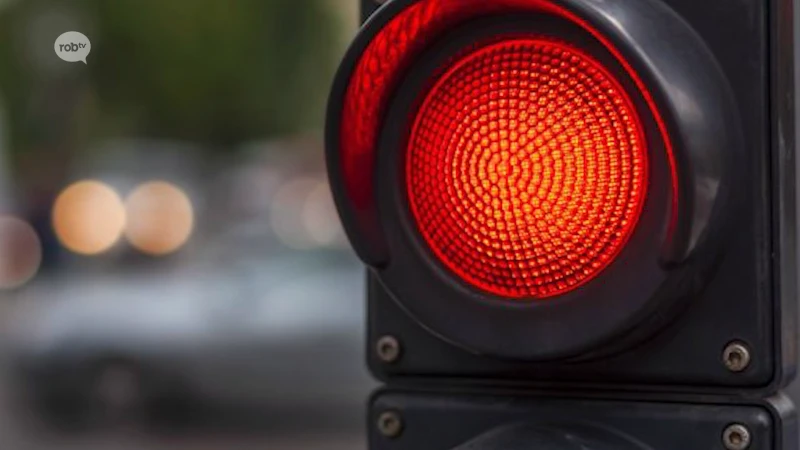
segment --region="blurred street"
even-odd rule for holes
[[[360,449],[366,399],[374,384],[364,366],[364,272],[343,234],[327,182],[321,135],[327,91],[340,57],[358,22],[358,2],[333,0],[224,2],[180,0],[170,5],[152,1],[0,2],[0,208],[0,450]],[[86,41],[82,64],[53,52],[57,38],[80,34]]]
[[[346,412],[347,417],[341,423],[321,425],[313,421],[307,424],[308,429],[302,430],[303,423],[275,421],[276,413],[268,408],[252,408],[247,411],[220,411],[174,427],[160,427],[154,430],[143,425],[121,425],[109,430],[82,431],[70,430],[61,430],[43,422],[42,417],[30,410],[28,405],[18,405],[8,373],[8,367],[3,367],[0,380],[0,448],[18,450],[48,450],[53,449],[74,450],[105,450],[110,449],[129,450],[248,450],[252,449],[299,450],[327,449],[332,450],[357,450],[365,447],[363,440],[361,412]]]
[[[283,254],[273,260],[238,258],[212,270],[208,262],[184,262],[157,273],[128,271],[123,275],[95,271],[40,281],[6,297],[3,324],[4,346],[0,384],[0,448],[19,449],[174,449],[362,449],[363,409],[372,385],[363,366],[361,350],[363,310],[359,307],[363,275],[351,257],[337,252],[327,257],[323,254]],[[62,426],[32,402],[28,390],[39,390],[59,383],[30,378],[28,371],[19,376],[21,352],[48,361],[67,355],[76,361],[95,359],[111,349],[138,367],[152,367],[159,361],[153,345],[173,359],[180,359],[180,370],[196,389],[191,398],[199,403],[176,421],[129,420]],[[70,377],[67,369],[49,368],[55,380]],[[149,344],[141,334],[160,336],[157,344]],[[336,307],[325,315],[316,314],[330,302]],[[96,325],[105,322],[115,324],[112,332]],[[317,363],[326,371],[303,369]],[[46,356],[52,343],[55,357]],[[128,322],[134,315],[142,315],[139,321]],[[80,337],[92,343],[89,347]]]
[[[246,436],[239,434],[215,435],[206,433],[201,430],[188,430],[178,436],[162,436],[128,432],[106,433],[88,436],[66,436],[62,434],[48,434],[40,433],[2,438],[4,448],[24,450],[49,450],[54,449],[73,450],[106,450],[112,447],[121,450],[260,450],[266,449],[283,450],[357,450],[365,448],[363,437],[357,434],[335,433],[310,437],[299,434],[280,436],[266,436],[262,435]]]
[[[363,424],[361,406],[366,403],[366,395],[355,394],[351,402],[346,402],[341,411],[319,414],[315,411],[306,412],[302,410],[290,416],[268,405],[269,395],[246,406],[235,402],[225,408],[204,410],[201,415],[193,415],[176,425],[164,424],[123,423],[89,430],[55,427],[42,416],[40,411],[33,410],[30,403],[22,399],[11,374],[14,368],[5,358],[2,363],[3,368],[0,379],[0,449],[26,450],[73,449],[79,450],[134,449],[170,450],[263,449],[309,450],[318,449],[340,450],[364,448],[361,430]],[[361,371],[360,361],[337,352],[344,358],[342,364],[351,364]],[[288,387],[296,384],[294,379],[270,380]],[[323,398],[321,406],[328,408]],[[293,392],[302,387],[289,388]],[[337,390],[336,386],[325,389]],[[366,382],[363,391],[367,392]]]
[[[122,450],[259,450],[267,449],[282,450],[355,450],[366,448],[359,433],[332,432],[325,434],[308,436],[298,433],[274,436],[258,433],[252,435],[239,433],[216,434],[201,430],[188,429],[177,435],[149,435],[145,433],[125,431],[101,433],[87,436],[77,436],[37,431],[31,434],[13,427],[13,422],[5,422],[3,426],[3,436],[0,443],[4,448],[19,450],[49,450],[54,449],[73,450],[106,450],[110,448]]]

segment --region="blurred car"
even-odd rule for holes
[[[281,414],[323,411],[335,416],[361,410],[373,385],[362,362],[364,272],[352,254],[340,251],[320,252],[286,252],[288,253],[189,267],[120,274],[70,275],[29,287],[17,301],[11,334],[6,338],[24,393],[45,411],[63,418],[114,417],[135,413],[184,413],[206,405],[229,407],[266,407]]]

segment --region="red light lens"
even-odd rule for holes
[[[629,97],[614,76],[598,60],[569,44],[551,38],[533,37],[509,39],[482,47],[459,58],[432,87],[418,111],[408,145],[406,168],[407,188],[413,216],[425,242],[446,267],[471,285],[492,294],[509,298],[546,298],[570,292],[598,275],[616,258],[635,228],[647,191],[647,151],[640,119]]]

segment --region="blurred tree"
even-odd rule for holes
[[[318,126],[322,119],[321,106],[337,57],[337,26],[326,3],[312,0],[245,0],[229,1],[207,0],[162,1],[120,0],[88,0],[95,24],[90,69],[100,102],[115,113],[134,117],[144,133],[229,144],[243,139],[290,132],[303,128]]]
[[[90,140],[102,137],[152,137],[188,140],[212,149],[229,149],[238,142],[319,127],[322,123],[325,95],[345,39],[331,0],[78,0],[71,2],[52,0],[11,1],[0,13],[0,92],[7,102],[11,141],[15,152],[30,155],[57,150],[71,154],[87,147]],[[52,48],[55,38],[70,27],[87,35],[93,43],[87,66],[57,61]],[[42,22],[41,17],[66,8],[76,19],[63,24],[56,20]],[[36,64],[34,51],[48,56],[48,65]],[[63,66],[52,71],[52,60]]]

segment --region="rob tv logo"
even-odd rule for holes
[[[91,44],[87,36],[79,32],[72,31],[61,34],[56,40],[53,48],[58,57],[67,62],[76,62],[80,61],[86,64],[86,59],[91,50]]]

